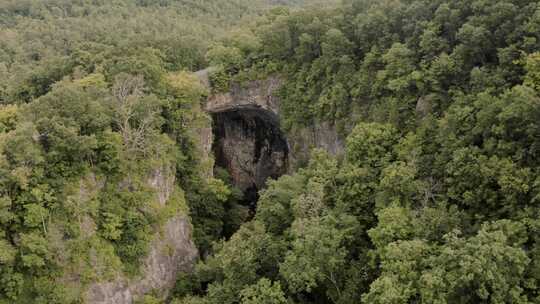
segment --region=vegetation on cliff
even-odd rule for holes
[[[540,4],[533,0],[343,0],[338,6],[292,9],[275,4],[306,4],[312,1],[130,0],[0,0],[0,303],[82,303],[85,287],[93,282],[138,275],[153,236],[171,215],[190,214],[201,259],[191,274],[181,274],[169,300],[176,304],[343,303],[540,303]],[[271,182],[261,193],[254,218],[245,224],[246,212],[239,204],[242,195],[230,184],[226,172],[216,171],[216,178],[206,178],[194,136],[210,119],[199,108],[208,93],[190,72],[209,66],[212,91],[226,91],[231,83],[280,74],[286,81],[280,92],[283,127],[289,131],[323,121],[336,125],[346,140],[346,154],[339,159],[315,149],[307,166]],[[170,199],[162,205],[148,180],[169,170],[175,179]],[[148,295],[142,303],[161,303],[161,299]]]

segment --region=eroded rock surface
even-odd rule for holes
[[[142,274],[139,278],[128,279],[120,274],[114,281],[95,283],[89,287],[86,296],[86,302],[90,304],[131,304],[135,300],[152,291],[156,291],[165,295],[174,286],[177,275],[180,271],[189,271],[193,266],[198,254],[192,239],[192,227],[185,215],[178,215],[169,219],[157,234],[151,244],[150,251],[143,264]],[[149,178],[148,184],[156,190],[155,195],[158,202],[163,205],[172,197],[175,180],[173,167],[165,167],[154,171]]]
[[[214,94],[209,97],[205,107],[206,112],[216,113],[234,109],[249,108],[257,107],[263,110],[267,110],[275,114],[279,115],[279,99],[275,94],[276,90],[282,85],[282,80],[277,77],[270,77],[264,80],[251,81],[245,84],[232,84],[230,92]],[[201,80],[203,84],[205,84],[204,80]]]
[[[288,145],[280,128],[277,116],[271,112],[257,108],[243,108],[236,109],[213,114],[215,140],[214,145],[214,152],[217,165],[226,169],[230,174],[234,184],[245,193],[252,193],[264,187],[268,178],[277,178],[287,172],[288,164]]]
[[[197,251],[191,239],[191,227],[188,221],[183,217],[174,217],[167,222],[163,228],[163,232],[155,239],[151,247],[151,250],[144,263],[144,273],[141,279],[129,280],[125,278],[119,278],[115,281],[95,284],[89,288],[87,295],[87,303],[102,304],[124,304],[133,303],[134,300],[150,292],[155,291],[166,292],[174,286],[178,271],[189,271],[193,265],[193,262],[197,255]]]
[[[230,92],[214,94],[209,97],[203,109],[217,117],[215,114],[233,110],[240,111],[256,109],[269,112],[275,115],[279,122],[280,108],[280,100],[277,94],[277,91],[283,83],[283,79],[279,77],[275,76],[263,80],[251,81],[245,84],[233,84]],[[331,123],[325,122],[319,122],[311,126],[288,131],[283,135],[288,145],[287,161],[288,167],[288,172],[292,172],[309,158],[310,151],[315,148],[322,149],[333,155],[338,156],[344,154],[344,139],[338,135],[335,127]],[[202,77],[201,81],[204,85],[208,85],[207,77]],[[244,153],[244,149],[238,149],[237,153],[240,155]],[[213,136],[219,141],[219,136]],[[241,156],[239,157],[245,160],[245,157]],[[200,75],[207,75],[203,73]]]

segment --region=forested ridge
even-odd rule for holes
[[[111,279],[118,273],[136,277],[152,237],[163,222],[175,214],[190,214],[200,258],[192,272],[180,274],[167,300],[150,293],[140,303],[210,304],[349,303],[540,303],[540,2],[529,0],[344,0],[334,6],[328,1],[203,1],[85,0],[0,1],[0,303],[83,303],[82,292],[89,283]],[[251,216],[226,171],[216,167],[213,178],[206,178],[195,139],[198,128],[210,119],[199,107],[209,94],[229,91],[231,84],[278,75],[284,82],[279,91],[282,126],[286,133],[321,122],[332,124],[346,140],[345,155],[334,156],[316,148],[307,163],[293,173],[268,182],[268,187],[260,192],[255,214]],[[154,168],[174,163],[174,197],[163,207],[153,201],[145,179]],[[190,72],[209,67],[210,92]],[[83,200],[78,192],[81,179],[99,189]],[[92,222],[96,233],[88,238],[87,225]]]

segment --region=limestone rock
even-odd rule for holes
[[[177,215],[167,221],[150,245],[150,251],[143,263],[141,276],[133,279],[128,279],[120,275],[114,281],[96,283],[90,286],[86,294],[86,302],[90,304],[131,304],[135,300],[152,291],[157,291],[166,295],[175,284],[177,275],[180,271],[190,271],[199,254],[192,240],[192,228],[187,217],[183,215]],[[156,200],[163,206],[173,193],[175,180],[174,175],[175,169],[171,166],[154,170],[148,180],[148,184],[155,189]]]
[[[234,110],[241,111],[259,110],[267,112],[275,116],[279,125],[280,105],[280,101],[276,93],[285,80],[278,76],[271,76],[266,79],[251,81],[243,85],[237,84],[232,85],[230,92],[217,94],[209,96],[204,108],[208,113],[221,113]],[[293,130],[284,135],[289,146],[287,155],[287,160],[288,172],[292,172],[300,165],[309,158],[310,151],[314,148],[322,149],[333,155],[339,156],[344,153],[345,142],[331,123],[325,122],[318,122],[311,126]],[[205,73],[201,72],[199,77],[203,77]],[[242,154],[242,150],[235,153]],[[252,148],[246,147],[243,150]],[[240,157],[242,160],[246,157]]]
[[[144,263],[144,269],[142,278],[131,281],[121,277],[112,282],[98,283],[91,286],[87,294],[87,303],[100,304],[124,304],[133,303],[134,300],[154,290],[160,291],[165,293],[173,287],[175,283],[178,271],[188,271],[192,268],[194,261],[197,257],[197,251],[192,241],[190,224],[185,217],[180,217],[171,218],[163,228],[163,233],[151,244],[151,250]]]

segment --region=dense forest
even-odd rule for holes
[[[540,2],[531,0],[343,0],[337,4],[330,1],[198,0],[0,0],[0,303],[85,303],[82,294],[89,283],[111,279],[119,272],[131,278],[140,275],[141,261],[148,253],[152,236],[167,219],[178,213],[189,215],[200,257],[192,272],[181,273],[166,300],[149,293],[140,303],[208,304],[365,303],[540,303]],[[227,172],[217,167],[208,179],[195,139],[198,128],[210,119],[200,108],[208,94],[228,91],[233,84],[277,75],[285,80],[278,92],[281,102],[281,125],[285,133],[324,121],[334,126],[345,140],[345,155],[333,155],[314,148],[309,161],[290,174],[268,182],[267,188],[260,191],[254,215],[242,203],[242,193],[232,185]],[[149,171],[166,163],[174,163],[174,194],[164,207],[154,202],[146,181]],[[211,89],[204,87],[192,72],[209,67]],[[80,196],[81,179],[101,190]],[[87,236],[89,224],[97,233]]]

